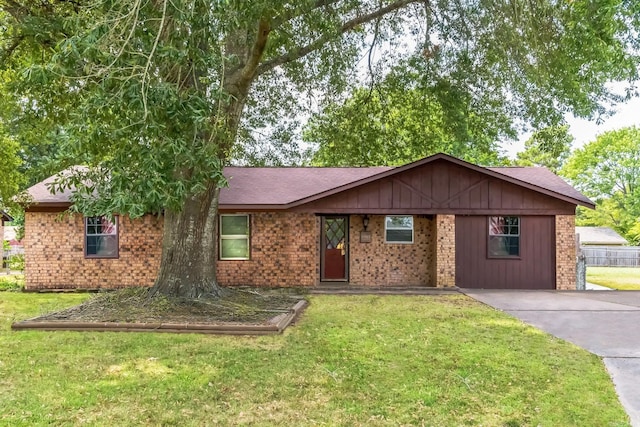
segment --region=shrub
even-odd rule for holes
[[[24,271],[25,265],[25,263],[24,254],[17,254],[12,256],[11,256],[8,261],[8,266],[10,270]]]
[[[8,275],[6,276],[0,276],[0,291],[22,291],[24,287],[24,275]]]

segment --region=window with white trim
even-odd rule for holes
[[[385,243],[413,243],[414,237],[413,216],[390,215],[385,217]]]
[[[249,260],[249,215],[244,214],[240,215],[236,214],[224,214],[220,216],[220,260]]]
[[[516,216],[494,216],[489,217],[488,232],[488,251],[489,257],[519,257],[520,253],[520,218]]]
[[[96,216],[94,217],[85,217],[85,256],[89,258],[118,258],[118,218],[113,216],[112,220],[105,216]]]

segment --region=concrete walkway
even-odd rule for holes
[[[603,286],[587,282],[586,283],[585,287],[587,291],[588,290],[594,290],[609,291],[613,290],[613,289]]]
[[[603,358],[605,364],[612,378],[621,402],[630,417],[632,426],[640,427],[640,291],[534,291],[482,290],[462,289],[461,292],[479,301],[512,315],[531,325],[562,339],[573,343]]]

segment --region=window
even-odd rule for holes
[[[521,254],[519,253],[520,243],[520,218],[513,216],[496,216],[494,217],[489,217],[489,237],[488,248],[489,257],[517,257]]]
[[[249,259],[249,215],[220,215],[220,260],[245,260]]]
[[[413,243],[413,216],[387,216],[385,219],[385,242],[390,243]]]
[[[93,258],[118,258],[118,220],[116,216],[111,220],[105,216],[98,216],[94,217],[85,217],[85,256]]]

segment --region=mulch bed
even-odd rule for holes
[[[221,298],[211,298],[194,300],[174,299],[159,296],[147,298],[147,289],[126,289],[96,295],[80,305],[13,324],[11,329],[18,330],[31,329],[62,330],[187,332],[231,334],[267,334],[280,333],[298,317],[307,305],[307,301],[293,290],[285,289],[276,289],[226,288]]]

